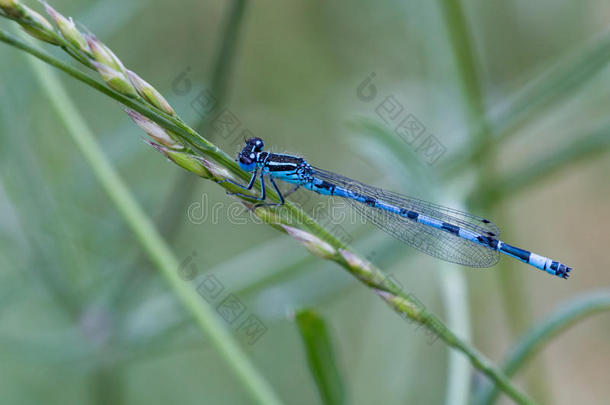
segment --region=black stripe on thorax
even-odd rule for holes
[[[282,154],[269,153],[267,157],[267,162],[284,163],[298,165],[300,164],[305,160],[302,158],[290,155]]]
[[[269,171],[270,172],[283,172],[292,171],[296,170],[297,167],[293,165],[272,165],[266,164],[265,166]]]
[[[289,155],[281,154],[276,154],[270,153],[265,160],[265,166],[270,172],[274,172],[291,171],[296,170],[303,162],[305,159]]]

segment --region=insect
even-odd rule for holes
[[[261,194],[258,198],[244,193],[230,193],[262,202],[256,205],[275,206],[284,204],[286,196],[301,187],[323,195],[334,196],[345,198],[353,207],[382,230],[410,246],[430,255],[449,262],[474,267],[490,267],[498,262],[500,253],[515,258],[550,274],[567,279],[572,269],[561,263],[540,255],[510,245],[500,240],[498,227],[488,220],[471,214],[373,187],[334,173],[313,167],[303,158],[286,154],[264,152],[264,140],[255,137],[245,141],[245,145],[238,155],[238,163],[243,170],[253,173],[248,185],[239,184],[229,180],[225,180],[246,190],[251,190],[260,172]],[[267,178],[279,196],[280,203],[265,203]],[[296,185],[293,189],[282,195],[276,183],[275,179]]]

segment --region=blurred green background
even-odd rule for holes
[[[481,121],[472,119],[449,16],[440,1],[231,2],[187,1],[55,1],[51,5],[81,22],[115,51],[125,64],[160,90],[189,125],[202,123],[194,103],[202,90],[214,88],[220,103],[208,120],[227,107],[241,122],[231,137],[222,137],[203,122],[204,134],[231,155],[239,150],[243,129],[263,138],[273,151],[303,155],[314,165],[390,189],[449,205],[464,206],[497,222],[508,242],[574,266],[573,278],[564,282],[506,257],[494,269],[471,269],[445,264],[407,248],[371,226],[341,226],[357,250],[393,277],[443,320],[453,308],[463,317],[454,324],[497,364],[519,336],[573,296],[610,285],[608,242],[610,192],[609,121],[610,50],[594,44],[609,42],[610,3],[602,1],[461,1],[470,33],[482,103],[492,132],[503,134],[503,142],[490,146],[488,158],[475,159],[456,177],[445,171],[451,161],[467,155]],[[151,264],[51,109],[22,53],[1,44],[0,53],[0,403],[125,403],[237,404],[252,401],[221,357],[212,350]],[[233,201],[223,190],[175,167],[142,142],[141,134],[115,102],[67,77],[61,77],[104,150],[181,261],[195,265],[194,286],[211,274],[225,287],[222,297],[233,293],[267,330],[255,343],[242,346],[286,404],[312,404],[320,401],[306,362],[303,344],[290,313],[309,306],[326,318],[350,404],[447,404],[451,358],[443,341],[431,343],[424,330],[406,322],[337,265],[313,258],[290,237],[230,211]],[[606,314],[585,320],[553,340],[517,377],[518,384],[544,404],[606,404],[609,397],[610,317]],[[374,108],[391,94],[447,148],[434,165],[383,123]],[[227,43],[223,37],[232,8],[243,3],[233,60],[214,67]],[[357,87],[373,72],[377,98],[369,103],[358,98]],[[187,213],[202,202],[210,218],[194,222]],[[474,373],[472,384],[479,387],[484,379],[467,366],[461,373]],[[226,325],[239,339],[238,322]],[[301,191],[293,199],[307,199]],[[505,111],[516,111],[510,121]]]

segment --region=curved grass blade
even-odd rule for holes
[[[587,317],[601,312],[610,311],[610,289],[597,292],[589,293],[574,299],[564,304],[552,314],[540,323],[529,330],[516,344],[506,358],[503,369],[507,376],[511,376],[517,373],[525,363],[529,360],[556,336]],[[477,405],[492,405],[500,392],[494,386],[490,386],[478,396]]]
[[[593,130],[585,136],[575,136],[571,142],[562,146],[547,156],[531,159],[533,163],[521,169],[515,171],[495,181],[490,187],[484,198],[480,197],[479,193],[473,192],[468,199],[478,206],[490,206],[513,196],[568,167],[585,159],[590,159],[610,150],[610,122],[605,124]]]
[[[90,130],[52,71],[45,65],[28,57],[42,86],[48,95],[53,106],[100,182],[139,240],[141,244],[182,303],[191,313],[200,328],[208,337],[251,394],[253,399],[262,404],[282,404],[264,378],[256,370],[239,347],[233,338],[222,325],[210,307],[204,303],[196,291],[183,281],[178,274],[179,263],[153,225],[97,145]]]
[[[336,361],[330,336],[324,320],[317,314],[310,310],[301,310],[296,313],[295,319],[304,344],[308,363],[311,374],[315,382],[324,405],[342,405],[346,403],[346,398],[344,386]]]

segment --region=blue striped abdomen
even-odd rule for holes
[[[495,234],[490,233],[486,235],[422,214],[412,210],[406,209],[373,197],[360,194],[356,191],[349,190],[315,178],[313,182],[306,183],[305,187],[320,194],[337,196],[351,199],[371,207],[389,212],[411,220],[420,224],[441,230],[461,238],[522,261],[550,274],[565,278],[569,276],[571,268],[561,263],[528,251],[512,246],[494,238]]]

